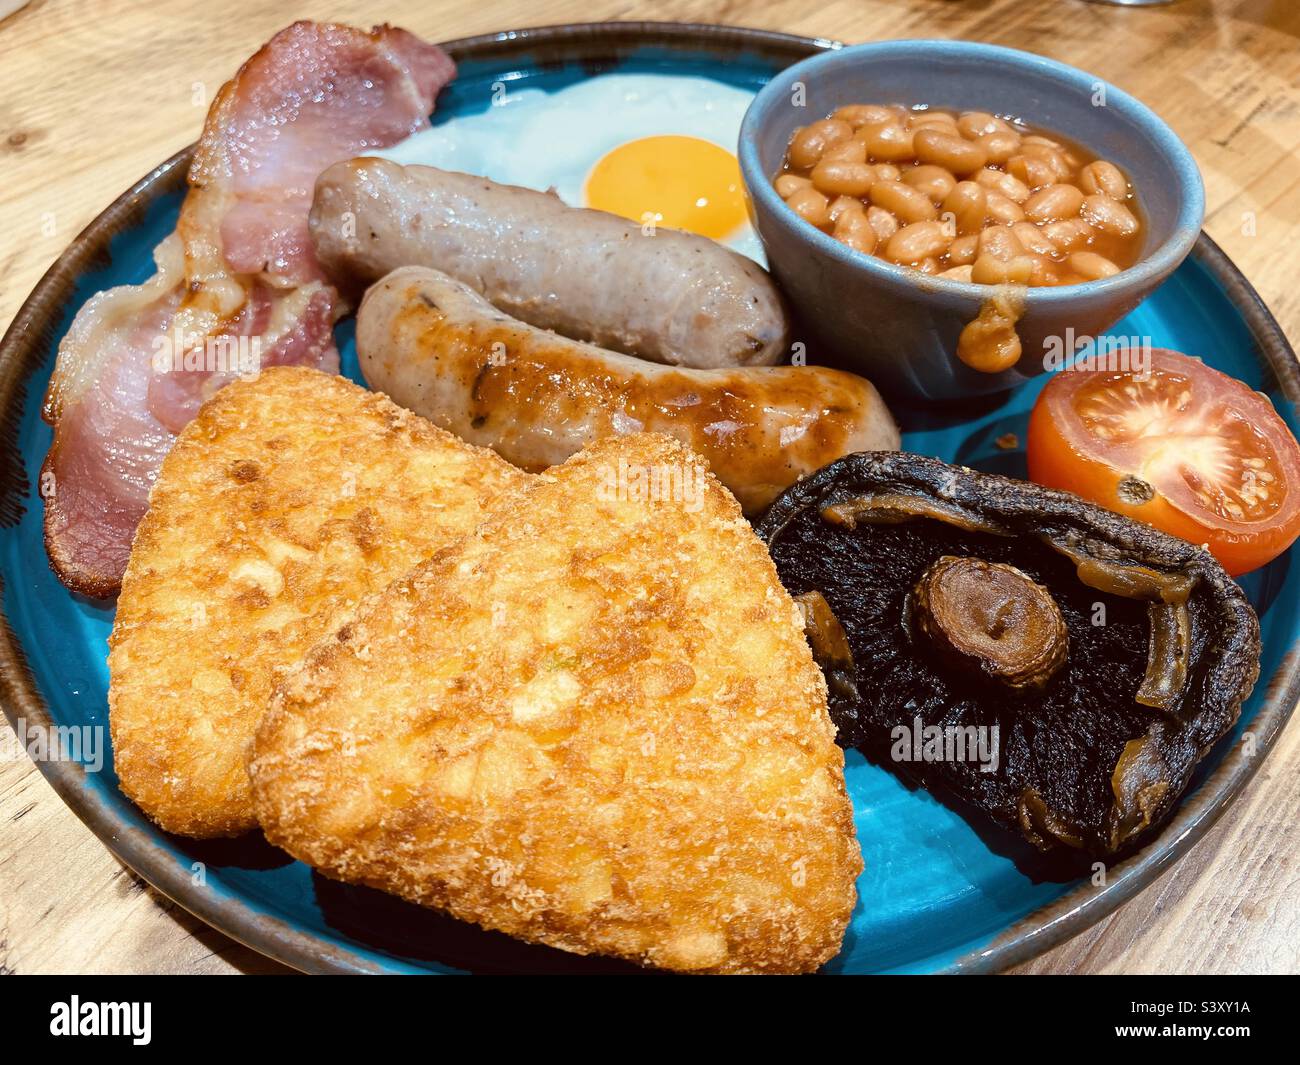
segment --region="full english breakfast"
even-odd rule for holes
[[[528,942],[688,973],[812,972],[840,951],[863,867],[841,748],[854,748],[1041,850],[1110,859],[1152,840],[1183,799],[1198,765],[1235,724],[1260,670],[1260,623],[1234,576],[1267,564],[1300,536],[1300,446],[1265,396],[1185,355],[1157,350],[1150,368],[1065,366],[1050,379],[1028,418],[1028,481],[992,475],[917,454],[871,380],[819,357],[782,274],[793,252],[749,227],[735,144],[750,93],[706,79],[601,72],[547,94],[527,89],[430,127],[436,96],[457,77],[451,57],[406,31],[297,23],[273,37],[216,96],[195,152],[176,230],[157,246],[152,280],[99,293],[82,307],[61,343],[44,410],[54,429],[42,485],[49,564],[72,592],[117,600],[108,661],[110,724],[119,789],[165,831],[198,839],[255,831],[329,878],[378,889]],[[848,103],[783,138],[782,172],[748,184],[852,250],[938,278],[989,285],[983,308],[945,358],[994,373],[1017,362],[1028,290],[1096,286],[1138,264],[1150,226],[1131,176],[1068,129],[1046,131],[1016,113]],[[586,109],[617,100],[629,119],[584,129],[569,160],[553,148],[572,103]],[[843,249],[786,215],[811,240],[795,268],[817,272]],[[939,405],[897,404],[905,422],[953,416]],[[235,341],[251,345],[249,360],[212,361]]]

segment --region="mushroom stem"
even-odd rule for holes
[[[978,672],[1014,690],[1043,688],[1065,661],[1068,649],[1067,626],[1049,590],[1013,566],[975,558],[944,555],[931,565],[916,584],[912,594],[913,616],[918,627],[956,666]]]

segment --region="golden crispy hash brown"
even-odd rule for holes
[[[578,953],[610,954],[665,968],[703,973],[811,971],[837,952],[855,899],[854,881],[862,866],[822,677],[803,637],[800,615],[735,501],[685,447],[663,436],[641,435],[607,441],[532,479],[522,495],[471,534],[370,599],[283,681],[249,751],[258,816],[270,840],[333,877],[380,888],[480,925]]]
[[[295,663],[312,644],[331,631],[335,616],[473,528],[491,504],[527,479],[489,451],[472,447],[372,392],[316,370],[282,367],[223,387],[179,437],[163,465],[131,552],[110,643],[110,717],[116,767],[123,791],[168,831],[202,837],[239,834],[255,826],[243,749],[265,709],[277,671]]]

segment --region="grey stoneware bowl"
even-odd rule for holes
[[[895,398],[949,400],[1002,391],[1044,371],[1072,333],[1077,342],[1103,334],[1168,277],[1187,256],[1199,234],[1204,212],[1204,187],[1194,159],[1176,135],[1145,105],[1090,73],[1022,51],[978,43],[954,41],[900,40],[853,46],[819,54],[781,71],[755,97],[741,125],[739,159],[754,218],[771,267],[809,334],[813,352],[867,377]],[[994,291],[990,286],[936,278],[854,251],[795,215],[772,186],[793,131],[851,103],[898,103],[1013,115],[1034,126],[1061,134],[1122,168],[1133,184],[1144,221],[1144,242],[1139,262],[1113,277],[1080,285],[1029,288],[1018,330],[1024,352],[1014,368],[990,375],[969,368],[955,357],[958,336]]]

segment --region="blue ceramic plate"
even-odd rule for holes
[[[1243,583],[1263,622],[1263,661],[1260,681],[1234,733],[1209,756],[1179,813],[1156,841],[1108,873],[1105,886],[1067,879],[1031,859],[1011,843],[850,752],[847,778],[866,866],[858,885],[860,899],[840,955],[825,968],[832,972],[992,970],[1021,961],[1088,926],[1147,884],[1204,833],[1258,767],[1296,703],[1300,679],[1294,648],[1300,628],[1300,580],[1289,553]],[[106,286],[143,281],[152,271],[151,249],[176,223],[187,153],[180,153],[124,195],[75,241],[26,302],[0,347],[0,562],[4,616],[0,624],[0,679],[7,713],[15,724],[107,726],[105,649],[114,611],[69,594],[49,571],[43,547],[37,475],[51,437],[38,412],[59,339],[85,298]],[[234,938],[293,966],[312,971],[619,971],[628,967],[517,943],[370,891],[327,881],[257,838],[197,844],[161,833],[119,792],[110,756],[96,773],[75,762],[43,761],[40,767],[63,798],[116,855],[175,901]],[[436,120],[483,110],[496,81],[552,90],[608,70],[702,74],[756,91],[775,71],[833,43],[722,27],[622,23],[513,32],[451,43],[462,73],[439,102]],[[1201,237],[1191,259],[1115,330],[1197,355],[1269,394],[1294,430],[1300,385],[1293,353],[1255,293],[1207,237]],[[944,413],[903,410],[906,448],[987,470],[1024,476],[1023,455],[994,444],[1007,431],[1024,440],[1028,412],[1041,382]],[[339,329],[346,371],[358,379],[349,323]]]

